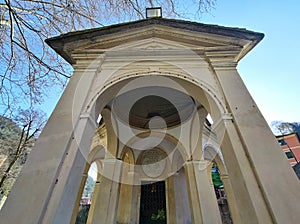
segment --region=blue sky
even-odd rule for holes
[[[238,70],[247,87],[268,123],[274,120],[281,120],[289,122],[300,122],[300,105],[299,101],[300,97],[300,73],[298,67],[300,60],[298,53],[300,53],[300,1],[294,0],[281,1],[277,0],[243,0],[245,1],[237,0],[225,1],[219,0],[211,13],[203,14],[200,19],[189,19],[205,23],[233,27],[245,28],[250,30],[264,33],[265,37],[252,51],[241,60],[238,66]],[[59,94],[51,94],[45,106],[49,115],[56,104]]]
[[[295,121],[300,122],[300,72],[298,68],[300,61],[300,23],[300,1],[294,0],[281,1],[277,0],[251,0],[242,1],[238,0],[226,1],[219,0],[214,10],[209,14],[204,14],[199,21],[205,23],[215,24],[234,27],[240,27],[264,33],[265,37],[250,53],[241,60],[238,66],[238,70],[247,87],[268,123],[274,120],[281,120],[291,122]]]

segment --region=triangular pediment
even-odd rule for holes
[[[193,50],[213,51],[234,49],[234,51],[239,51],[236,55],[244,55],[259,42],[263,35],[243,29],[223,27],[185,21],[157,18],[153,19],[149,19],[132,22],[94,29],[70,33],[54,38],[48,39],[47,43],[52,47],[63,57],[72,64],[76,61],[72,54],[77,53],[83,54],[100,53],[114,49],[141,49],[145,50],[154,49],[170,49],[187,48]]]

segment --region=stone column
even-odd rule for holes
[[[106,158],[117,158],[118,150],[118,131],[116,125],[115,125],[113,116],[109,108],[108,109],[107,107],[102,110],[101,114],[105,124],[106,129],[107,143],[107,149]]]
[[[92,71],[86,74],[84,80],[81,80],[83,71],[76,69],[57,105],[40,136],[13,188],[10,195],[0,213],[0,220],[4,223],[20,223],[20,220],[26,220],[27,223],[42,223],[45,219],[51,223],[59,216],[63,222],[69,222],[71,218],[72,212],[77,194],[73,198],[73,193],[79,189],[81,178],[86,162],[83,153],[88,152],[93,134],[91,130],[96,128],[89,124],[90,119],[80,119],[80,114],[95,76],[96,72]],[[78,141],[76,131],[85,137],[80,136]],[[79,174],[80,180],[76,177],[75,173]],[[80,146],[83,150],[83,152],[79,151]],[[93,114],[90,118],[93,119]],[[27,193],[32,191],[32,194]]]
[[[202,147],[203,129],[205,120],[208,113],[207,112],[205,108],[201,106],[202,107],[197,108],[197,113],[193,116],[195,116],[192,123],[191,124],[190,137],[191,145],[190,143],[191,151],[191,159],[194,160],[201,160],[202,158]]]
[[[120,184],[121,176],[122,165],[122,161],[118,160],[117,160],[115,164],[114,175],[111,188],[109,205],[108,207],[109,211],[108,216],[106,223],[116,223],[117,213],[117,208],[119,197]]]
[[[92,198],[90,207],[88,215],[87,224],[91,224],[92,223],[92,219],[94,215],[96,202],[99,194],[100,186],[100,184],[102,177],[99,181],[99,177],[97,181],[95,184],[95,185]]]
[[[116,223],[117,207],[119,195],[119,188],[121,168],[122,164],[119,160],[111,159],[105,159],[103,163],[103,168],[102,177],[99,185],[99,189],[95,199],[94,198],[95,202],[93,216],[88,219],[91,220],[91,223],[103,224],[110,223]]]
[[[197,184],[198,194],[200,203],[200,207],[202,216],[202,220],[204,224],[209,224],[211,223],[220,224],[222,223],[220,213],[215,194],[214,189],[212,188],[210,180],[211,178],[208,174],[207,168],[209,161],[201,160],[203,161],[193,161],[194,165],[196,182]]]
[[[166,183],[166,194],[167,198],[166,203],[166,212],[167,222],[169,223],[176,224],[176,202],[174,184],[174,176],[171,176],[167,178]]]
[[[189,204],[188,190],[187,188],[186,179],[185,175],[184,168],[181,168],[178,172],[174,174],[174,181],[176,209],[176,221],[178,224],[185,223],[191,223],[191,214]]]
[[[134,183],[132,191],[132,200],[131,217],[131,223],[139,223],[140,204],[140,200],[141,186],[140,175],[135,168],[134,177]]]
[[[198,193],[197,184],[195,176],[194,167],[193,161],[187,161],[184,166],[186,178],[187,185],[188,191],[189,200],[191,215],[192,223],[203,224],[202,219],[200,207],[200,203]]]
[[[120,195],[118,207],[117,223],[123,223],[123,224],[127,223],[131,223],[131,217],[133,205],[133,194],[132,196],[133,191],[134,175],[134,171],[129,171],[128,169],[124,169],[124,167],[123,166],[122,177],[122,181],[120,189]],[[127,164],[123,165],[126,166]]]
[[[230,213],[233,223],[242,223],[240,216],[238,207],[237,207],[235,195],[232,189],[231,182],[230,184],[229,176],[226,174],[220,174],[221,178],[224,188],[226,195],[226,197],[228,204],[230,212]]]
[[[107,149],[105,157],[103,164],[102,175],[97,196],[95,199],[94,211],[93,216],[88,220],[91,220],[91,223],[115,223],[117,218],[117,208],[119,197],[120,180],[121,176],[122,165],[122,161],[117,159],[118,147],[118,142],[117,131],[114,127],[114,121],[111,112],[109,108],[104,108],[101,112],[102,117],[105,123],[106,130],[107,134]]]
[[[292,170],[274,136],[249,93],[234,66],[228,67],[217,65],[215,67],[216,75],[219,81],[229,108],[234,119],[226,124],[226,138],[231,144],[226,143],[226,147],[232,147],[235,152],[236,159],[240,164],[243,159],[239,157],[246,155],[248,171],[244,169],[245,164],[241,164],[239,169],[232,167],[234,173],[240,172],[244,176],[240,181],[244,180],[247,188],[257,188],[255,192],[248,191],[249,197],[253,204],[258,223],[297,223],[300,219],[300,214],[296,205],[300,200],[299,192],[300,188],[299,181]],[[229,163],[235,163],[234,161],[230,161],[229,158],[225,158],[230,152],[223,153],[226,165],[229,168]],[[246,176],[249,172],[253,174],[253,178],[247,180]],[[243,222],[246,217],[242,217]],[[269,221],[265,221],[267,216]],[[231,174],[228,168],[229,176]],[[262,202],[255,203],[259,200]],[[254,218],[254,214],[250,217]],[[236,185],[232,184],[233,188]]]

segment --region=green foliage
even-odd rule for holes
[[[164,221],[166,218],[164,209],[158,209],[158,213],[156,214],[153,213],[151,217],[151,220],[156,221],[156,220],[160,220]]]
[[[213,164],[212,173],[212,177],[213,183],[215,187],[219,187],[223,185],[222,180],[221,182],[220,174],[216,166],[214,165]]]
[[[5,117],[0,116],[0,139],[3,140],[8,140],[8,139],[17,137],[18,138],[21,133],[21,129],[10,119]]]
[[[87,220],[90,207],[90,205],[83,205],[85,206],[80,206],[79,211],[76,218],[75,224],[86,224],[86,222]]]
[[[77,215],[75,224],[85,224],[87,220],[89,211],[90,205],[81,205],[79,208],[78,214]],[[85,185],[84,190],[82,196],[83,197],[89,197],[91,198],[94,191],[95,184],[95,180],[90,176],[88,176]]]

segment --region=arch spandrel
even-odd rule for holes
[[[228,175],[228,172],[224,163],[224,161],[221,150],[218,149],[214,146],[210,144],[208,144],[204,146],[203,152],[203,156],[204,160],[206,160],[212,163],[215,163],[218,167],[222,175]]]
[[[91,164],[92,163],[97,160],[101,160],[105,158],[105,152],[106,150],[104,146],[102,145],[98,145],[94,147],[93,147],[90,152],[87,159],[87,163]]]

